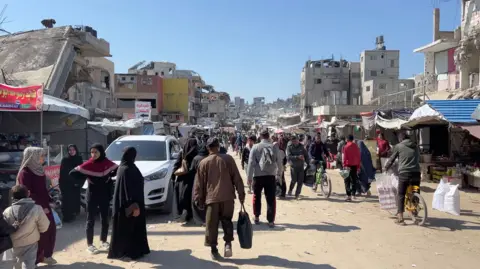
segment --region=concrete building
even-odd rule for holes
[[[265,113],[265,97],[255,97],[254,96],[252,106],[251,104],[252,113],[256,115],[261,115]]]
[[[201,118],[210,118],[216,120],[222,120],[228,118],[228,106],[230,102],[230,98],[228,93],[224,92],[216,92],[212,86],[206,85],[203,89],[201,101],[202,105]]]
[[[376,37],[376,46],[375,50],[366,50],[362,52],[360,56],[361,72],[362,102],[364,104],[375,102],[378,97],[394,93],[399,91],[399,68],[400,50],[388,50],[386,49],[383,36]]]
[[[97,31],[88,26],[62,26],[17,33],[9,35],[0,36],[0,42],[2,46],[0,50],[0,60],[4,74],[0,79],[1,83],[18,86],[45,84],[44,93],[56,97],[63,99],[90,109],[94,118],[96,109],[107,110],[110,106],[114,89],[112,79],[114,72],[114,64],[103,57],[110,57],[110,44],[103,39],[97,37]]]
[[[243,112],[245,109],[245,99],[240,97],[235,97],[234,100],[235,110],[236,108],[237,113]]]
[[[301,99],[300,104],[304,117],[312,117],[313,107],[325,105],[345,105],[354,103],[359,104],[360,88],[360,63],[353,62],[349,62],[345,60],[323,59],[324,60],[307,61],[304,66],[301,73]]]
[[[186,78],[163,78],[163,107],[162,114],[165,118],[182,122],[189,122],[189,112],[190,108],[189,95],[190,81]],[[183,121],[181,120],[183,117]]]
[[[194,124],[200,115],[201,109],[201,88],[206,85],[201,76],[193,70],[181,70],[177,69],[176,64],[169,62],[148,62],[142,61],[131,67],[128,71],[130,73],[144,74],[160,76],[166,79],[188,79],[188,104],[182,110],[186,109],[189,113],[181,115],[185,116],[186,122]],[[176,114],[174,114],[180,111],[171,112],[169,111],[164,111],[164,114],[175,113],[170,116],[166,116],[169,118],[178,118]]]
[[[436,8],[433,12],[433,39],[431,43],[414,50],[414,52],[424,54],[424,73],[415,76],[415,83],[416,91],[419,95],[424,92],[428,95],[436,95],[443,100],[442,95],[448,95],[449,91],[459,89],[462,85],[465,88],[470,88],[469,77],[465,77],[466,81],[461,85],[460,77],[456,67],[455,56],[455,51],[459,44],[461,32],[459,27],[456,31],[440,31],[440,9]],[[478,76],[473,75],[471,79],[475,80]],[[463,5],[467,4],[464,0]]]
[[[129,119],[134,117],[135,109],[135,101],[147,101],[151,103],[152,111],[152,120],[161,120],[159,116],[163,110],[163,78],[153,75],[145,75],[139,74],[127,73],[125,74],[115,74],[116,90],[114,94],[116,102],[115,112],[123,115],[123,118]]]

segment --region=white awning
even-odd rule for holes
[[[417,125],[424,124],[432,125],[437,124],[443,124],[448,123],[448,122],[443,115],[432,108],[427,104],[425,104],[414,111],[408,121],[401,126],[408,127],[413,127]]]
[[[110,121],[107,119],[102,119],[104,120],[100,122],[88,121],[87,124],[92,127],[91,128],[96,130],[105,135],[107,135],[111,132],[116,131],[126,131],[141,127],[143,126],[144,122],[143,120],[139,119],[133,119],[125,121]]]
[[[402,124],[406,123],[407,121],[398,118],[394,119],[385,119],[380,116],[377,114],[375,119],[375,123],[381,127],[387,129],[392,129],[396,130],[401,129]]]
[[[77,115],[82,117],[88,119],[90,118],[90,114],[88,110],[82,107],[61,99],[48,95],[44,95],[43,102],[43,111],[46,112],[50,111],[53,112],[61,112],[63,113]]]
[[[415,53],[437,52],[445,51],[446,50],[457,47],[458,46],[458,42],[456,41],[440,39],[422,47],[418,48],[413,51]]]

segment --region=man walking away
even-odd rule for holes
[[[420,186],[421,175],[419,161],[420,155],[418,145],[413,141],[412,141],[409,133],[403,135],[403,140],[394,147],[392,155],[385,166],[385,170],[389,170],[398,157],[398,167],[399,177],[398,194],[397,207],[398,207],[396,224],[405,225],[403,217],[405,197],[408,186],[411,185]]]
[[[358,146],[354,141],[353,135],[348,135],[347,142],[343,149],[343,167],[349,169],[349,176],[344,180],[345,184],[346,192],[347,198],[346,196],[346,201],[352,201],[352,194],[354,199],[355,199],[358,181],[358,174],[360,167],[361,161],[361,157],[360,150]]]
[[[291,141],[288,145],[286,155],[291,167],[291,181],[289,189],[288,195],[291,196],[296,183],[297,187],[295,193],[295,198],[299,199],[305,175],[304,171],[304,167],[305,163],[309,163],[309,158],[308,153],[304,146],[299,143],[298,137],[292,135]]]
[[[243,182],[233,157],[227,154],[219,154],[220,144],[218,138],[210,138],[206,145],[210,155],[201,161],[197,171],[197,176],[194,187],[194,197],[195,205],[200,209],[206,208],[206,228],[205,245],[211,247],[211,251],[212,259],[217,260],[221,258],[217,247],[219,221],[221,222],[224,233],[224,238],[225,244],[224,257],[232,257],[232,247],[231,242],[233,241],[234,231],[232,220],[234,212],[235,188],[237,192],[240,202],[244,204],[245,195]]]
[[[260,133],[261,138],[261,142],[253,146],[250,153],[247,171],[248,178],[253,178],[253,188],[254,192],[253,199],[253,206],[256,225],[260,223],[259,217],[261,213],[261,197],[262,191],[264,191],[267,203],[267,219],[270,228],[273,228],[276,214],[276,179],[278,166],[281,166],[281,160],[278,160],[278,147],[274,147],[272,143],[270,143],[268,130],[265,130]]]
[[[247,140],[247,144],[243,149],[241,156],[241,160],[242,170],[244,170],[247,175],[247,182],[250,195],[252,192],[252,178],[249,178],[247,172],[248,163],[250,154],[250,152],[252,148],[256,142],[256,136],[250,136]]]
[[[40,234],[45,232],[49,229],[50,222],[41,206],[35,204],[35,202],[30,198],[28,189],[23,185],[17,185],[12,188],[11,192],[14,203],[3,212],[3,216],[8,224],[12,225],[16,230],[11,236],[13,245],[14,267],[15,268],[31,269],[36,268],[36,264],[38,243],[40,239]]]

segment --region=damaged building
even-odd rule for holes
[[[1,66],[0,82],[15,86],[22,86],[43,84],[45,94],[60,98],[97,112],[103,113],[113,107],[114,77],[114,63],[103,57],[110,57],[110,44],[103,39],[97,37],[97,31],[87,26],[70,26],[54,27],[49,23],[48,28],[17,33],[1,36],[0,60]]]

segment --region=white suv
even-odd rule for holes
[[[130,135],[120,137],[110,144],[106,150],[106,157],[119,165],[123,152],[126,147],[135,147],[137,151],[137,155],[135,163],[145,179],[144,185],[145,201],[145,207],[152,209],[160,209],[166,213],[170,213],[173,205],[173,182],[172,177],[174,164],[176,160],[180,155],[181,148],[175,137],[171,136],[145,135]],[[85,192],[88,185],[86,182],[82,192],[82,205],[85,206]]]

